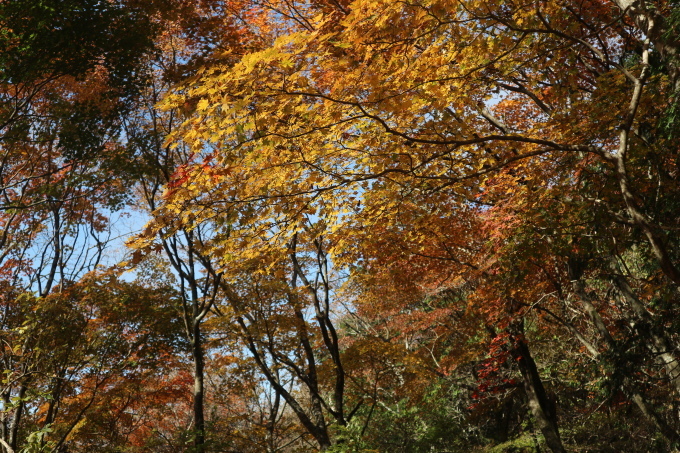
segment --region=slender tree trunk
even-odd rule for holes
[[[24,404],[23,400],[27,388],[25,383],[22,383],[19,389],[17,396],[19,400],[14,413],[10,427],[9,438],[8,444],[12,450],[16,450],[18,441],[19,426],[23,415]]]
[[[619,291],[635,313],[638,318],[647,325],[651,339],[650,348],[657,358],[657,362],[664,368],[669,381],[674,387],[677,395],[680,396],[680,364],[672,352],[674,349],[668,338],[663,331],[659,331],[655,326],[651,315],[647,310],[644,305],[636,296],[626,280],[623,276],[617,274],[612,278]]]
[[[0,415],[2,418],[2,423],[0,426],[1,431],[0,435],[4,443],[1,451],[6,452],[10,445],[6,443],[9,441],[8,416],[9,416],[8,412],[4,412]],[[10,396],[9,392],[5,392],[2,395],[3,404],[6,411],[10,405]]]
[[[202,340],[199,323],[195,322],[194,326],[192,346],[192,351],[194,362],[194,381],[193,400],[194,422],[194,444],[196,453],[201,453],[205,451],[205,431],[204,408],[204,358]]]
[[[629,383],[630,379],[626,379],[622,388],[627,395],[636,405],[642,413],[673,446],[677,445],[678,441],[680,441],[680,434],[664,421],[649,405],[641,394],[634,389],[634,383]],[[676,452],[677,448],[672,447],[672,451]],[[627,388],[629,384],[633,388],[631,389]]]
[[[586,290],[582,278],[584,263],[572,257],[569,261],[568,266],[568,272],[575,292],[599,333],[602,337],[610,352],[616,355],[620,354],[620,350],[619,346],[612,336],[604,321],[595,307],[592,300]],[[675,444],[680,439],[680,435],[661,418],[646,401],[644,397],[638,390],[638,386],[630,377],[626,377],[621,387],[623,392],[640,410],[643,414],[671,444]],[[627,375],[628,370],[619,368],[618,372],[623,375]],[[620,289],[627,287],[627,284],[618,288]],[[633,295],[631,290],[629,296]]]
[[[514,344],[511,350],[511,355],[518,365],[523,379],[523,384],[529,407],[545,439],[546,443],[553,453],[566,453],[560,437],[557,421],[555,404],[548,398],[535,362],[530,352],[522,333],[523,319],[515,329],[511,337]]]
[[[270,404],[270,411],[267,423],[267,441],[269,452],[274,452],[277,450],[276,445],[276,428],[277,418],[279,413],[281,394],[275,391],[274,394],[274,400],[272,404]],[[276,374],[278,380],[280,380],[278,370],[275,370]]]
[[[5,453],[15,453],[14,451],[5,440],[0,438],[0,443],[2,446],[2,451]]]
[[[667,246],[667,240],[663,231],[649,220],[638,205],[626,168],[625,148],[628,142],[622,138],[619,152],[615,159],[617,177],[624,201],[631,219],[636,225],[642,229],[662,270],[666,277],[676,285],[680,286],[680,271],[676,266],[672,259]]]

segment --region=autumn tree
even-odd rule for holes
[[[297,21],[268,48],[245,56],[236,66],[217,64],[201,72],[167,100],[168,108],[192,101],[196,111],[173,137],[209,159],[182,168],[182,185],[169,193],[154,222],[162,226],[220,220],[224,224],[211,247],[225,261],[236,233],[244,252],[287,248],[310,214],[324,220],[331,228],[329,253],[339,265],[366,236],[378,242],[383,228],[406,235],[409,254],[456,262],[449,271],[463,277],[476,274],[475,303],[493,303],[496,319],[504,319],[506,351],[525,367],[534,362],[524,350],[527,336],[521,324],[532,308],[568,330],[595,357],[629,377],[616,384],[671,444],[678,436],[662,414],[655,414],[640,374],[644,370],[662,370],[666,382],[676,382],[675,347],[641,292],[644,286],[661,299],[672,300],[678,283],[678,248],[671,231],[678,226],[674,206],[677,188],[677,146],[669,135],[677,83],[675,8],[667,3],[539,2],[521,5],[510,2],[438,1],[401,3],[358,0],[350,3],[307,2],[297,12]],[[538,413],[546,413],[542,430],[551,451],[565,451],[534,365],[521,374],[533,383]],[[659,364],[625,357],[627,339],[631,333],[650,344]],[[611,287],[627,316],[621,317],[583,276],[588,275]],[[575,300],[591,324],[575,325],[551,304]],[[448,237],[428,226],[452,221],[459,236]],[[420,218],[404,219],[409,201],[422,208]],[[655,327],[624,329],[620,322],[634,321]],[[643,263],[644,272],[630,272],[630,259]],[[251,225],[251,230],[232,230],[236,221]]]
[[[182,184],[184,168],[200,155],[196,155],[187,147],[173,147],[165,143],[165,137],[178,127],[191,107],[191,102],[166,112],[157,111],[156,105],[178,82],[209,62],[228,63],[235,60],[250,47],[258,45],[249,27],[256,27],[256,23],[244,22],[240,2],[203,1],[192,4],[178,4],[161,25],[161,34],[156,43],[159,53],[146,61],[149,72],[148,83],[137,99],[134,111],[125,119],[124,128],[127,139],[127,150],[136,157],[134,177],[138,212],[150,215],[159,207],[167,191]],[[176,279],[175,284],[180,295],[180,302],[177,307],[185,329],[185,336],[190,345],[193,365],[193,424],[191,436],[196,451],[204,451],[207,445],[219,443],[219,433],[207,433],[208,424],[214,422],[205,418],[220,408],[207,407],[206,358],[208,354],[210,335],[203,327],[221,296],[220,292],[221,274],[208,248],[214,233],[213,225],[206,223],[158,230],[147,229],[138,238],[131,264],[157,259],[159,252]]]
[[[3,291],[3,363],[6,380],[3,390],[3,451],[16,451],[20,448],[60,450],[73,440],[91,415],[106,390],[125,383],[125,373],[132,373],[131,362],[141,359],[136,341],[145,342],[151,338],[141,335],[132,339],[120,330],[126,322],[135,323],[133,312],[126,312],[127,321],[112,317],[111,324],[101,325],[105,311],[115,307],[116,292],[115,281],[109,280],[110,307],[103,307],[101,285],[98,300],[93,300],[98,278],[112,234],[111,218],[128,196],[120,178],[127,174],[132,159],[120,142],[121,114],[125,113],[146,76],[139,60],[153,52],[155,27],[148,17],[161,12],[156,4],[115,3],[94,1],[36,2],[11,1],[0,4],[2,50],[0,57],[0,190],[2,194],[0,256]]]

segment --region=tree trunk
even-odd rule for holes
[[[202,340],[199,323],[195,322],[193,334],[192,349],[194,364],[194,381],[193,400],[194,422],[194,440],[195,452],[202,453],[205,449],[205,431],[204,408],[204,358]]]
[[[611,354],[620,355],[620,351],[619,346],[612,336],[599,313],[596,309],[586,289],[582,279],[583,270],[585,263],[571,256],[568,263],[568,273],[571,280],[575,292],[594,325],[602,337]],[[647,403],[644,397],[637,389],[637,385],[631,377],[626,377],[621,389],[624,393],[632,402],[636,404],[642,413],[672,445],[676,443],[680,437],[676,431],[672,428],[660,417],[656,413]],[[624,375],[629,371],[625,369],[617,369],[617,372]],[[630,289],[627,284],[619,286],[620,290]],[[632,297],[632,289],[628,295]]]
[[[8,412],[3,412],[0,416],[2,418],[2,422],[0,426],[1,431],[0,435],[3,441],[3,447],[1,451],[6,453],[9,449],[9,444],[6,443],[9,441],[9,426],[8,422],[9,414]],[[4,393],[3,392],[2,397],[4,408],[8,408],[10,405],[10,395],[8,391]]]
[[[565,453],[566,451],[562,443],[559,433],[557,422],[555,403],[548,398],[537,368],[536,364],[531,355],[528,346],[521,333],[511,336],[514,346],[511,351],[512,356],[516,361],[519,367],[523,380],[523,384],[530,409],[545,439],[546,443],[553,453]]]
[[[22,383],[19,389],[17,396],[19,402],[16,407],[11,423],[9,431],[9,440],[8,444],[12,450],[16,450],[17,448],[19,428],[21,420],[23,414],[24,404],[23,399],[25,395],[26,389],[26,384]]]
[[[663,331],[656,328],[652,317],[643,304],[636,296],[627,281],[622,275],[617,274],[613,276],[614,284],[640,320],[646,324],[651,338],[650,348],[657,358],[657,360],[664,368],[669,381],[674,387],[677,395],[680,396],[680,365],[677,358],[673,354],[674,349],[670,341]]]
[[[640,0],[614,0],[614,3],[633,20],[640,31],[641,31],[648,37],[669,67],[669,74],[676,90],[680,89],[680,72],[677,63],[677,59],[680,54],[680,39],[678,39],[677,33],[673,33],[671,26],[658,6],[653,3]]]
[[[672,451],[676,452],[678,450],[675,447],[680,439],[680,434],[669,425],[652,409],[641,394],[634,389],[634,383],[632,383],[633,390],[626,389],[629,384],[628,380],[626,380],[622,388],[627,395],[638,407],[642,413],[672,445]]]

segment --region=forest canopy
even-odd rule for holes
[[[409,0],[122,0],[0,0],[0,385],[0,452],[339,452],[666,452],[680,449],[680,194],[680,5],[674,0]]]

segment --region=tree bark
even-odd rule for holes
[[[527,344],[522,332],[523,328],[523,319],[512,334],[511,338],[514,344],[511,350],[511,355],[518,365],[523,379],[523,385],[531,412],[545,439],[546,443],[553,453],[566,453],[560,437],[558,428],[555,403],[548,398],[535,362],[531,355]]]
[[[194,423],[194,440],[195,452],[200,453],[205,452],[205,430],[204,407],[204,357],[201,332],[199,322],[195,322],[193,331],[192,352],[194,363],[194,378],[193,401]]]
[[[9,413],[4,411],[0,416],[2,418],[2,422],[0,426],[1,432],[0,434],[3,441],[3,448],[5,445],[8,447],[1,450],[5,453],[10,449],[9,444],[6,443],[9,439],[9,427],[8,423]],[[2,394],[2,399],[4,407],[7,408],[10,406],[10,395],[9,390]]]
[[[16,407],[11,423],[9,431],[9,440],[8,444],[12,450],[16,450],[17,448],[19,428],[21,420],[23,414],[24,404],[23,400],[27,387],[25,383],[21,383],[17,396],[19,400]]]

